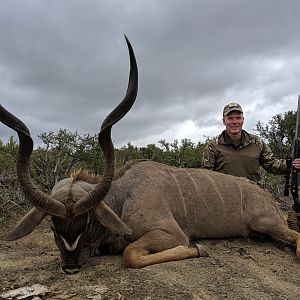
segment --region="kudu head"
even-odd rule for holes
[[[24,123],[0,105],[0,121],[17,132],[19,140],[19,148],[17,160],[17,174],[20,185],[24,193],[26,199],[34,206],[19,222],[10,232],[0,237],[3,240],[16,240],[32,232],[47,214],[51,216],[51,226],[54,232],[55,239],[61,255],[61,265],[63,270],[67,273],[72,274],[77,272],[81,269],[80,256],[85,240],[85,236],[90,216],[92,213],[102,225],[120,234],[129,234],[132,232],[111,209],[102,201],[108,192],[110,188],[114,173],[114,150],[111,137],[111,130],[112,126],[125,116],[132,106],[137,96],[138,84],[138,71],[134,53],[130,43],[125,35],[129,52],[130,62],[130,70],[128,88],[125,96],[122,102],[106,117],[101,126],[100,132],[98,136],[98,140],[104,154],[105,162],[105,167],[103,176],[101,180],[97,185],[93,186],[83,183],[79,186],[70,188],[72,179],[65,179],[57,183],[53,189],[51,195],[42,192],[33,182],[30,175],[30,159],[33,149],[33,142],[28,129]]]

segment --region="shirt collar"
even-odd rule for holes
[[[241,147],[243,147],[247,144],[246,139],[246,133],[243,129],[241,135],[241,140],[239,144],[237,145],[235,145],[228,134],[226,130],[225,130],[221,133],[220,138],[220,143],[225,145],[227,146],[231,146],[235,149],[237,149]]]

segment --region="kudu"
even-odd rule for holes
[[[20,143],[17,164],[18,179],[26,197],[35,207],[16,225],[12,231],[2,237],[3,240],[14,240],[31,233],[46,215],[51,215],[54,234],[61,256],[61,268],[68,274],[77,273],[81,267],[81,253],[84,246],[88,246],[93,254],[98,251],[106,253],[123,253],[123,262],[126,267],[142,267],[163,262],[207,256],[206,250],[199,244],[190,245],[190,241],[206,238],[225,238],[249,235],[253,231],[270,235],[273,239],[287,242],[296,241],[297,248],[296,253],[300,258],[300,234],[288,228],[272,195],[248,180],[207,170],[177,168],[150,161],[138,162],[127,169],[124,175],[114,181],[114,153],[111,137],[111,127],[128,112],[136,98],[138,78],[136,61],[130,44],[127,40],[130,56],[130,75],[127,93],[124,99],[103,122],[99,136],[99,141],[104,153],[106,165],[103,177],[96,185],[85,174],[81,173],[57,183],[49,196],[38,190],[31,180],[29,172],[29,161],[33,146],[28,129],[21,121],[0,106],[0,121],[18,132]]]

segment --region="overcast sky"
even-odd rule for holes
[[[214,136],[223,130],[222,119],[222,110],[225,104],[234,101],[240,103],[244,110],[246,130],[253,132],[258,121],[267,122],[276,114],[297,109],[297,98],[300,93],[300,1],[296,0],[103,0],[34,0],[21,1],[9,0],[0,0],[0,103],[27,124],[36,143],[38,134],[63,128],[73,132],[96,134],[105,116],[124,98],[128,82],[129,60],[124,34],[128,36],[134,49],[139,69],[139,90],[136,103],[126,117],[114,126],[112,133],[116,148],[129,142],[139,147],[165,139],[171,143],[175,139],[190,138],[196,143],[204,140],[206,136]],[[0,123],[0,138],[5,142],[14,132]]]

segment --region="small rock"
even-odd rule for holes
[[[34,297],[33,299],[39,299],[41,298],[35,296],[43,295],[42,296],[49,292],[48,288],[46,286],[38,285],[40,284],[35,284],[29,287],[30,286],[27,286],[23,287],[12,290],[6,292],[1,294],[0,297],[4,298],[5,299],[13,299],[11,298],[20,299],[25,299],[29,298]]]

